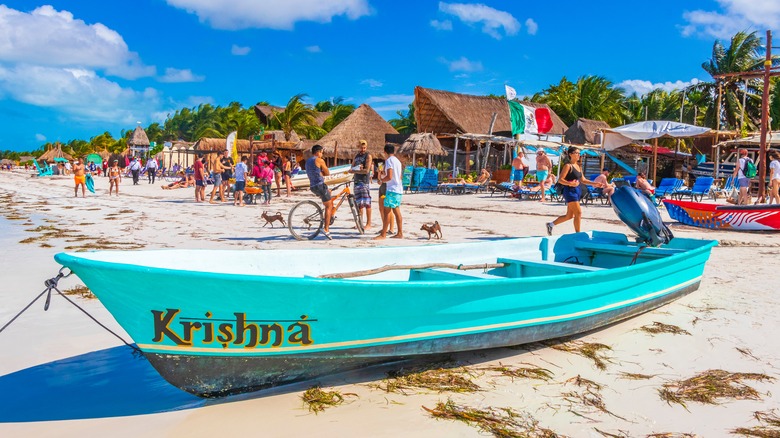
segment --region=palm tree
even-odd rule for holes
[[[716,75],[759,70],[763,62],[761,41],[756,32],[749,33],[739,32],[731,38],[730,45],[726,47],[717,39],[713,45],[712,56],[710,60],[702,64],[702,68],[714,78]],[[741,116],[744,110],[744,125],[739,128],[755,129],[760,121],[760,95],[761,91],[758,80],[752,79],[744,81],[736,76],[732,76],[719,79],[722,89],[722,107],[720,115],[724,127],[736,128],[741,122]],[[715,114],[718,109],[714,107],[717,103],[718,82],[699,84],[705,89],[711,92],[713,96],[713,108],[707,110],[705,122],[713,128],[717,125]],[[744,93],[747,93],[745,105],[743,109],[742,102]]]
[[[563,120],[567,125],[571,125],[579,118],[584,118],[604,121],[613,126],[623,124],[624,120],[624,90],[614,87],[612,82],[601,76],[582,76],[574,84],[565,77],[556,85],[552,85],[539,94],[535,95],[532,100],[548,104]]]
[[[282,112],[273,112],[273,125],[277,125],[285,134],[285,139],[289,141],[291,136],[292,130],[311,139],[319,139],[326,133],[321,127],[317,126],[315,121],[316,111],[310,104],[305,104],[302,100],[307,94],[297,94],[290,99]]]
[[[417,132],[417,128],[414,111],[414,105],[410,103],[408,107],[408,110],[405,114],[401,109],[396,112],[397,117],[389,120],[388,123],[394,127],[400,134],[409,134]]]
[[[334,99],[329,106],[321,106],[328,109],[325,112],[330,112],[331,114],[323,123],[322,128],[327,132],[329,132],[356,110],[356,106],[352,104],[344,104],[344,97],[339,97]],[[316,110],[323,112],[317,107],[324,102],[321,102],[314,106]]]

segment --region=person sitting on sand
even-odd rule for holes
[[[180,180],[166,185],[161,186],[162,189],[167,190],[183,188],[186,188],[190,186],[195,185],[195,180],[193,174],[186,174],[182,171],[179,171]]]

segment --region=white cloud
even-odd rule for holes
[[[311,53],[319,53],[322,51],[320,47],[318,45],[314,45],[312,46],[308,46],[304,49],[307,51]]]
[[[51,6],[41,6],[28,13],[12,9],[0,4],[0,62],[29,64],[54,67],[73,67],[104,70],[108,74],[130,79],[155,75],[155,67],[142,64],[137,53],[131,52],[122,37],[115,31],[99,23],[89,25],[82,20],[76,19],[69,11],[58,11]]]
[[[534,35],[537,33],[538,29],[538,25],[533,19],[529,18],[525,21],[525,25],[527,29],[527,33],[530,35]]]
[[[232,30],[252,28],[265,28],[285,30],[289,30],[293,28],[296,22],[305,21],[327,23],[337,16],[345,16],[352,21],[372,13],[367,0],[288,0],[281,2],[274,0],[166,0],[169,5],[183,9],[198,16],[200,21],[209,23],[213,28]]]
[[[231,48],[231,54],[234,55],[239,56],[243,56],[249,54],[251,50],[251,47],[244,47],[233,44]]]
[[[372,88],[378,88],[383,86],[383,83],[377,80],[373,79],[366,79],[362,81],[359,83],[366,85],[367,85]]]
[[[46,136],[42,134],[38,133],[35,134],[35,139],[40,142],[42,142],[46,140]]]
[[[449,20],[445,20],[441,21],[433,19],[430,23],[432,27],[438,30],[444,30],[448,31],[452,30],[452,22]]]
[[[473,4],[451,3],[439,2],[439,10],[447,14],[454,15],[458,17],[461,21],[470,25],[476,25],[481,24],[483,32],[497,39],[501,39],[503,35],[499,32],[502,28],[504,33],[509,36],[517,34],[521,26],[518,20],[509,13],[492,8],[483,4]]]
[[[114,123],[134,124],[137,119],[146,117],[160,107],[160,99],[157,91],[151,88],[140,91],[124,88],[113,82],[99,76],[93,70],[48,67],[24,64],[20,64],[13,67],[0,67],[0,90],[15,100],[40,107],[51,108],[68,114],[71,119],[78,121],[102,121]]]
[[[719,11],[711,11],[697,10],[684,12],[683,16],[689,23],[682,27],[682,34],[686,36],[697,34],[709,36],[721,39],[729,39],[737,32],[747,30],[780,29],[780,3],[776,0],[716,0],[723,10]]]
[[[483,70],[483,64],[479,61],[471,61],[464,57],[458,58],[460,59],[450,61],[444,58],[439,58],[440,62],[447,64],[450,71],[476,72]]]
[[[414,99],[414,95],[396,94],[387,95],[373,96],[365,100],[365,103],[369,104],[372,108],[378,112],[395,112],[399,110],[407,110],[409,105]]]
[[[624,89],[629,95],[635,92],[640,96],[644,95],[656,89],[661,89],[668,92],[676,90],[678,91],[692,85],[698,84],[701,80],[694,78],[689,81],[684,81],[678,80],[674,82],[669,81],[661,83],[655,83],[645,80],[627,80],[617,84],[616,87]]]
[[[201,82],[206,78],[200,75],[195,75],[191,70],[187,69],[166,68],[165,75],[157,79],[161,82],[168,83]]]

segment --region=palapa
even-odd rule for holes
[[[150,142],[146,133],[141,126],[136,126],[133,132],[127,141],[127,145],[131,147],[135,146],[146,147],[150,147]]]
[[[584,145],[589,144],[593,145],[597,144],[601,144],[601,130],[611,128],[606,122],[582,118],[578,118],[566,131],[564,135],[567,142],[577,145]]]
[[[366,140],[368,144],[368,151],[376,157],[381,156],[387,140],[386,135],[398,135],[397,131],[371,107],[366,104],[362,104],[356,110],[316,143],[322,145],[324,156],[351,159],[359,150],[359,140]]]
[[[486,96],[470,95],[425,88],[417,86],[415,90],[415,98],[414,102],[415,116],[418,131],[440,134],[460,134],[464,133],[485,134],[489,132],[491,121],[495,112],[496,118],[492,134],[497,136],[511,137],[511,123],[508,103],[506,99]],[[536,108],[548,108],[554,126],[548,134],[561,135],[568,128],[556,113],[545,104],[530,102],[520,102],[524,105]]]
[[[53,162],[55,158],[63,158],[69,161],[74,160],[72,156],[62,151],[60,143],[56,143],[53,147],[46,151],[45,153],[38,157],[38,159],[47,162]]]
[[[410,135],[406,141],[395,151],[399,154],[412,156],[413,155],[423,155],[446,156],[448,153],[442,146],[437,137],[431,133],[415,133]]]

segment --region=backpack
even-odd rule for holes
[[[744,174],[746,178],[752,178],[756,177],[757,173],[757,170],[755,165],[751,159],[747,157],[746,162],[743,170],[743,174]]]

